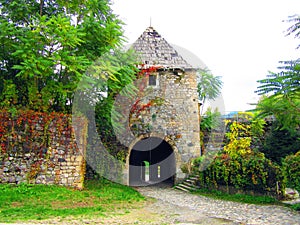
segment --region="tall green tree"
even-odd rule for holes
[[[223,83],[220,76],[214,76],[209,70],[205,68],[206,69],[198,69],[198,83],[197,88],[199,100],[201,101],[200,114],[201,112],[200,125],[200,130],[201,128],[200,137],[201,153],[203,154],[205,153],[206,139],[213,141],[206,137],[208,137],[212,129],[219,128],[222,126],[221,119],[221,115],[216,108],[214,112],[210,107],[204,114],[203,112],[205,104],[207,100],[213,100],[217,98],[221,94],[221,90]]]
[[[261,117],[274,116],[278,122],[278,126],[282,129],[288,129],[290,130],[299,128],[300,122],[300,59],[295,59],[297,60],[281,61],[278,63],[282,64],[277,68],[281,71],[277,73],[272,72],[264,79],[258,81],[259,84],[257,92],[259,95],[263,95],[263,97],[258,103],[256,109]],[[294,34],[296,39],[300,37],[300,19],[299,14],[291,17],[286,21],[293,22],[293,25],[289,27],[287,31],[287,35],[291,35]]]
[[[111,10],[109,0],[92,0],[66,1],[56,0],[52,1],[46,0],[41,1],[29,0],[0,0],[0,102],[1,107],[11,108],[15,107],[19,108],[24,107],[35,110],[71,112],[72,101],[78,82],[86,75],[85,71],[97,58],[121,45],[123,32],[122,23]]]
[[[272,116],[276,118],[280,127],[286,129],[294,129],[298,127],[300,123],[300,69],[299,59],[295,61],[283,62],[284,66],[279,68],[283,70],[278,73],[272,73],[265,79],[257,81],[261,84],[258,88],[257,93],[264,96],[262,98],[258,103],[256,109],[259,113],[259,117],[265,117]]]
[[[223,83],[220,76],[215,76],[207,69],[202,69],[198,70],[198,72],[199,76],[198,77],[198,84],[197,89],[200,102],[201,100],[202,105],[202,109],[207,100],[215,100],[221,93],[221,88],[222,90]]]

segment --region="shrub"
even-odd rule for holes
[[[299,191],[300,191],[300,152],[299,150],[296,154],[285,157],[282,163],[282,168],[285,182],[288,187],[294,188]]]
[[[287,156],[293,154],[295,154],[300,148],[300,130],[297,130],[293,132],[286,129],[280,128],[278,128],[278,122],[274,122],[265,137],[265,140],[263,144],[263,148],[260,150],[265,153],[266,157],[280,164],[282,160],[283,159]]]
[[[276,182],[282,180],[281,172],[279,166],[278,166],[265,157],[263,153],[253,151],[245,156],[232,156],[225,152],[223,152],[217,155],[207,169],[203,171],[197,171],[200,176],[200,183],[203,185],[213,186],[217,187],[220,185],[232,186],[239,189],[248,190],[254,190],[258,192],[272,191],[276,191]],[[194,163],[195,167],[197,168],[201,162],[206,161],[203,159],[201,160],[196,160]]]
[[[194,171],[199,175],[200,185],[209,186],[215,186],[217,189],[219,185],[226,185],[227,187],[231,186],[238,189],[249,190],[253,190],[257,192],[263,192],[268,191],[277,192],[277,182],[282,183],[282,174],[279,166],[275,164],[270,160],[266,158],[264,154],[251,148],[253,137],[257,135],[257,131],[254,135],[251,118],[246,116],[247,122],[233,121],[229,127],[230,130],[227,134],[228,142],[224,148],[224,150],[218,154],[210,162],[210,155],[200,157],[200,158],[194,161]],[[200,169],[208,162],[211,164],[205,166],[205,170]]]

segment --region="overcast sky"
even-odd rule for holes
[[[221,76],[224,83],[222,91],[226,111],[241,111],[252,108],[248,103],[255,103],[258,98],[254,92],[258,85],[256,81],[265,78],[269,71],[275,71],[279,61],[299,58],[299,52],[296,48],[300,41],[290,37],[286,37],[284,32],[290,24],[282,21],[295,14],[300,14],[300,0],[200,0],[113,0],[112,10],[126,23],[124,28],[128,43],[133,43],[150,24],[150,17],[152,25],[170,44],[174,44],[191,52],[195,55],[217,76]]]

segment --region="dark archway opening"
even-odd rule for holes
[[[131,151],[129,159],[129,185],[132,186],[162,185],[173,186],[176,172],[176,165],[175,154],[170,144],[162,139],[155,137],[150,137],[141,140],[134,145]]]

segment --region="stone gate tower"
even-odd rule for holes
[[[137,138],[130,146],[126,166],[126,178],[129,185],[135,186],[146,185],[150,183],[157,183],[168,180],[176,183],[187,175],[190,160],[196,157],[200,156],[200,139],[199,112],[197,86],[196,69],[189,65],[167,41],[152,27],[148,27],[131,47],[140,55],[141,64],[140,67],[144,74],[147,83],[143,94],[134,106],[130,120],[130,128]]]

